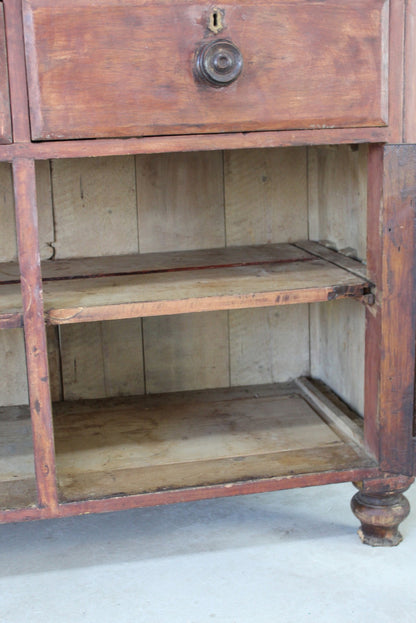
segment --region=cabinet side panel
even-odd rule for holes
[[[366,146],[355,147],[341,146],[331,147],[309,148],[308,169],[309,203],[309,237],[313,240],[320,240],[339,250],[365,261],[366,255],[366,242],[367,150]],[[311,306],[311,371],[313,376],[323,380],[348,403],[360,413],[364,413],[364,351],[365,315],[361,306],[351,301],[340,301],[327,305]]]
[[[306,148],[235,151],[225,153],[225,185],[227,245],[278,243],[307,238]],[[256,383],[281,382],[309,372],[309,333],[307,304],[295,306],[253,310],[229,311],[230,337],[230,359],[231,385]]]
[[[223,159],[221,152],[206,153],[176,154],[137,157],[137,185],[139,236],[139,247],[142,252],[224,247]],[[150,393],[203,388],[229,385],[228,329],[227,312],[217,312],[210,314],[191,314],[143,319],[144,352],[146,391]]]
[[[61,160],[52,162],[52,175],[55,230],[54,247],[56,259],[105,255],[118,255],[137,252],[138,244],[134,157],[111,158]],[[115,322],[91,323],[60,327],[60,343],[63,379],[63,397],[67,399],[90,398],[142,393],[144,387],[141,330],[141,323],[139,318],[121,323]]]

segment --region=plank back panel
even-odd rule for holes
[[[133,157],[115,158],[108,158],[52,161],[52,174],[55,235],[53,246],[56,259],[138,252],[136,200],[135,166]],[[59,346],[62,365],[62,390],[64,399],[91,398],[141,393],[144,389],[141,326],[139,318],[127,321],[82,324],[59,328]]]
[[[189,154],[176,154],[137,157],[137,184],[139,235],[139,247],[142,252],[195,249],[223,246],[225,242],[223,184],[223,162],[221,152]],[[229,371],[227,312],[187,314],[181,316],[143,318],[143,332],[146,391],[151,393],[195,389],[228,385]]]
[[[292,148],[283,150],[247,150],[225,152],[225,188],[227,245],[250,244],[262,244],[292,241],[307,237],[306,148]],[[230,372],[232,385],[242,385],[252,383],[283,382],[309,372],[309,334],[308,305],[293,305],[288,307],[252,310],[238,310],[229,312],[230,349]]]

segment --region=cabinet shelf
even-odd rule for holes
[[[160,395],[60,403],[55,404],[54,426],[58,481],[61,501],[72,501],[216,484],[227,482],[372,467],[376,464],[363,448],[361,425],[342,403],[328,397],[329,393],[305,378],[292,383]]]
[[[50,324],[58,324],[218,310],[261,307],[284,304],[320,302],[345,297],[359,298],[370,292],[371,285],[365,276],[365,269],[361,263],[326,248],[318,243],[308,241],[294,244],[278,244],[249,247],[237,247],[180,252],[152,253],[142,255],[53,261],[46,262],[42,265],[45,317]],[[0,268],[1,298],[0,318],[5,322],[11,309],[16,316],[20,299],[18,268],[10,263]]]

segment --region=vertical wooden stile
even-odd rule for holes
[[[6,0],[4,3],[6,27],[6,39],[8,55],[8,65],[10,98],[13,132],[13,138],[14,142],[25,142],[30,141],[30,134],[28,100],[26,78],[26,73],[22,16],[22,3],[11,0]]]
[[[370,279],[377,284],[376,304],[367,310],[366,369],[366,439],[369,446],[379,457],[381,468],[393,473],[408,475],[413,474],[413,441],[412,437],[415,365],[415,322],[416,302],[414,297],[416,272],[415,239],[416,188],[413,174],[416,169],[416,145],[390,145],[385,147],[376,146],[370,147],[369,172],[369,205],[368,209],[369,229],[369,246],[368,267]]]
[[[407,0],[406,5],[405,42],[405,66],[404,89],[404,142],[411,143],[416,143],[416,0]]]
[[[21,280],[27,369],[35,462],[39,507],[56,508],[57,504],[53,426],[49,383],[46,335],[44,322],[37,219],[35,170],[34,161],[27,159],[16,159],[13,163],[14,187],[18,252],[21,275]]]

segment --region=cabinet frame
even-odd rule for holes
[[[414,64],[404,62],[403,48],[412,49],[404,27],[405,6],[402,0],[390,1],[389,128],[376,128],[269,131],[265,132],[91,140],[32,143],[30,139],[21,9],[19,0],[4,0],[14,144],[0,146],[0,160],[12,162],[20,271],[22,279],[23,318],[38,499],[34,507],[0,511],[0,522],[65,516],[176,502],[338,482],[361,481],[361,501],[367,497],[384,500],[395,491],[401,492],[411,484],[415,472],[414,401],[416,314],[414,295],[416,274],[414,215],[416,202],[413,179],[416,169],[416,144],[401,145],[403,134],[412,139],[413,122],[408,115],[404,126],[402,116],[404,71],[413,76]],[[368,259],[369,280],[375,284],[375,301],[366,299],[366,364],[364,433],[367,450],[378,464],[355,469],[277,477],[140,494],[62,503],[58,498],[43,300],[37,224],[35,160],[110,155],[305,145],[364,143],[369,143],[368,176]],[[412,101],[413,91],[407,87],[405,94],[407,104]],[[6,319],[1,327],[19,326]],[[406,32],[414,27],[410,19]]]

